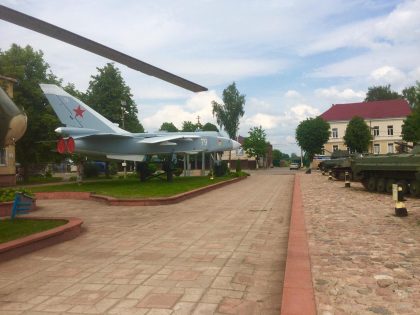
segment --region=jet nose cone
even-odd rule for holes
[[[236,150],[240,148],[241,146],[242,145],[238,142],[234,140],[231,140],[232,144],[232,150]]]

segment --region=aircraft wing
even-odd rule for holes
[[[175,134],[173,135],[157,136],[153,137],[145,138],[137,142],[140,142],[138,143],[153,144],[158,144],[169,143],[172,141],[191,141],[194,139],[201,138],[200,136],[196,135],[183,135]]]
[[[115,139],[132,138],[133,136],[129,134],[123,134],[105,133],[101,133],[97,134],[79,135],[74,135],[73,138],[76,139],[93,139],[91,140],[98,139]]]

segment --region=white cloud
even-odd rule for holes
[[[158,107],[159,109],[152,114],[150,114],[141,121],[146,130],[150,132],[156,131],[159,129],[163,122],[172,122],[178,129],[182,128],[182,123],[185,121],[189,121],[196,122],[199,115],[200,119],[200,123],[205,123],[210,122],[216,124],[215,119],[212,114],[212,108],[211,101],[214,100],[220,102],[220,99],[213,90],[208,92],[203,92],[194,94],[187,99],[185,103],[168,105]]]
[[[314,117],[320,114],[318,109],[306,104],[300,104],[293,106],[290,110],[290,115],[294,120],[295,121],[300,121],[305,120],[305,119],[310,117]]]
[[[302,96],[295,90],[288,90],[285,94],[284,96],[288,98],[297,98]]]
[[[324,97],[330,99],[337,99],[341,101],[345,100],[346,101],[359,100],[364,98],[365,96],[365,92],[361,91],[354,91],[353,89],[349,88],[345,88],[342,90],[340,90],[335,87],[331,87],[329,88],[319,89],[315,90],[315,95],[319,97]]]
[[[402,81],[404,81],[406,76],[403,72],[396,68],[391,66],[383,66],[372,71],[370,75],[371,79],[376,83],[383,84],[388,84],[386,83],[392,84],[396,83],[398,84]]]
[[[245,119],[245,124],[251,127],[252,126],[262,126],[263,129],[271,129],[277,127],[279,122],[281,121],[281,117],[277,116],[260,113],[258,113],[250,117]]]
[[[175,62],[172,60],[168,60],[164,63],[164,67],[170,69],[175,73],[181,73],[189,77],[194,77],[200,81],[204,81],[208,84],[222,84],[246,78],[271,75],[276,74],[283,70],[287,65],[287,61],[280,59],[271,59],[243,58],[236,58],[228,59],[224,58],[210,59],[189,59],[187,60],[179,59]]]
[[[374,49],[374,50],[383,49],[396,45],[401,45],[408,42],[410,43],[414,41],[419,42],[420,20],[420,1],[413,1],[409,0],[401,3],[392,11],[388,15],[384,16],[369,18],[361,21],[351,22],[346,25],[335,28],[325,33],[307,45],[302,47],[301,52],[302,55],[307,55],[350,47]]]
[[[282,113],[277,115],[261,113],[257,113],[253,115],[245,117],[245,124],[248,128],[256,126],[262,126],[263,129],[272,129],[282,127],[293,127],[297,125],[297,123],[307,118],[312,117],[319,115],[319,110],[311,106],[304,104],[297,104],[286,111]]]

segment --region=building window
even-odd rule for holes
[[[333,152],[336,151],[338,151],[338,145],[333,145]]]
[[[338,138],[338,129],[336,128],[332,128],[332,138]]]
[[[325,155],[325,148],[326,147],[322,146],[321,151],[321,155]]]
[[[0,148],[0,165],[5,166],[6,164],[7,159],[6,150],[5,148]]]
[[[394,144],[392,143],[388,143],[388,153],[394,153]]]
[[[380,144],[374,144],[373,149],[374,153],[373,151],[374,154],[379,154],[380,152]]]
[[[388,136],[393,136],[393,125],[389,125],[388,127],[387,125]]]
[[[373,129],[373,136],[379,136],[379,126],[374,126]]]

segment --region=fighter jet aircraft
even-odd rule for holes
[[[59,127],[55,131],[65,137],[59,140],[57,144],[57,152],[62,153],[71,153],[75,152],[90,155],[106,157],[108,159],[139,161],[144,161],[145,155],[186,153],[191,154],[201,152],[218,152],[237,149],[241,146],[238,142],[222,136],[217,132],[138,133],[131,133],[122,129],[76,98],[72,96],[56,85],[46,84],[40,84],[41,88],[64,127]]]

